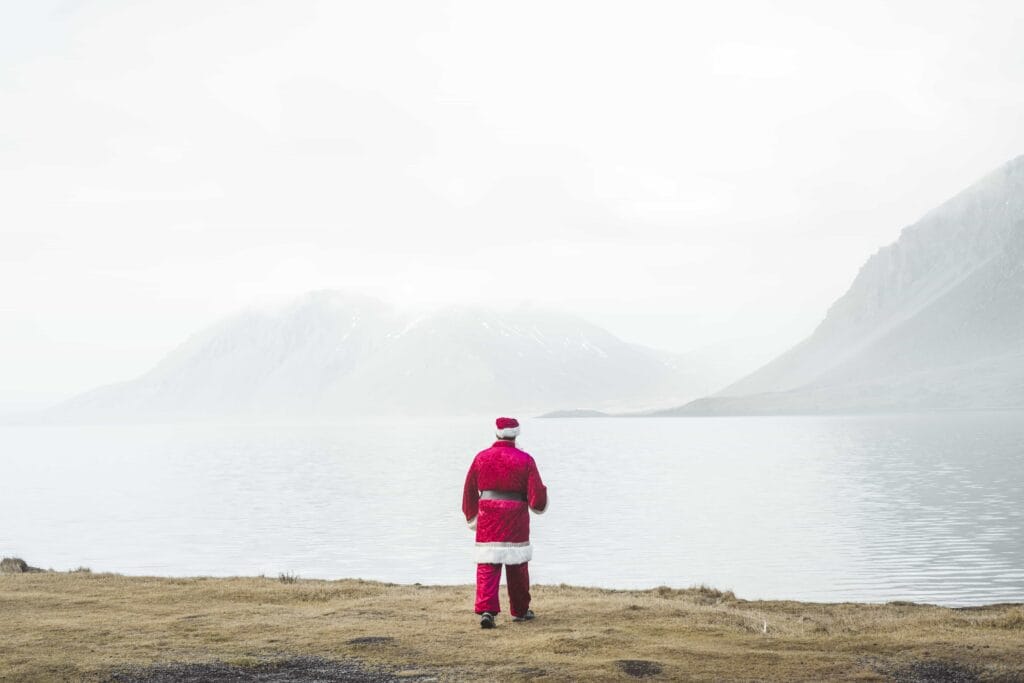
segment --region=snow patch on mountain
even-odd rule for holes
[[[264,415],[306,417],[397,414],[450,415],[513,411],[540,412],[576,405],[619,410],[639,409],[701,395],[700,371],[687,372],[673,355],[627,343],[603,329],[571,315],[526,306],[499,312],[468,306],[450,307],[428,314],[405,314],[377,300],[335,291],[319,291],[272,310],[248,311],[232,316],[191,337],[147,373],[133,381],[101,387],[65,402],[49,413],[53,419],[115,420],[208,418]]]

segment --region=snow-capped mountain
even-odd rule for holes
[[[540,411],[579,405],[619,409],[644,407],[700,395],[701,386],[679,368],[673,355],[627,343],[600,328],[574,316],[525,307],[499,313],[478,308],[450,308],[421,316],[403,314],[376,300],[335,291],[319,291],[274,311],[240,313],[189,339],[148,372],[134,381],[97,388],[56,407],[50,414],[57,418],[105,420],[260,415],[304,416],[390,414],[455,415],[499,411]]]
[[[848,412],[1002,408],[1024,406],[1024,155],[998,169],[903,230],[897,242],[878,251],[863,266],[847,293],[835,302],[812,335],[760,369],[715,394],[666,413],[685,414]]]

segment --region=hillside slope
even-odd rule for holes
[[[812,335],[762,368],[713,395],[661,414],[800,413],[1002,408],[1024,406],[1024,157],[1017,157],[903,230],[897,242],[880,250],[865,263],[847,293],[837,300]]]
[[[49,413],[52,418],[102,420],[260,415],[300,416],[417,414],[424,415],[455,415],[499,411],[541,411],[575,405],[621,408],[652,405],[699,395],[699,390],[670,355],[628,343],[576,316],[525,307],[500,313],[472,307],[452,307],[419,318],[400,313],[378,301],[334,291],[313,292],[275,311],[250,312],[234,316],[189,339],[150,371],[133,381],[102,387],[69,400]]]

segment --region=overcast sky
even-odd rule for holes
[[[628,340],[677,351],[719,345],[769,355],[809,334],[867,257],[931,208],[1024,149],[1024,65],[1016,2],[496,2],[110,1],[0,1],[0,406],[56,398],[141,373],[191,333],[232,311],[323,287],[353,288],[412,306],[476,301],[498,306],[527,301],[576,312]]]

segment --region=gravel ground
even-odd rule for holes
[[[973,683],[980,680],[976,669],[959,663],[936,660],[926,660],[913,663],[894,672],[893,673],[893,680],[899,683]]]
[[[975,683],[981,681],[998,681],[1002,683],[1012,683],[1023,680],[1016,674],[999,675],[993,672],[984,672],[978,667],[958,662],[933,659],[899,663],[873,658],[864,658],[863,663],[886,677],[894,683]]]
[[[284,683],[293,682],[314,683],[390,683],[414,681],[435,681],[436,677],[426,672],[402,672],[388,671],[371,667],[357,660],[332,660],[316,657],[295,657],[245,667],[223,663],[171,663],[142,667],[122,668],[113,673],[108,681],[112,683],[187,683],[211,682],[240,683]]]

